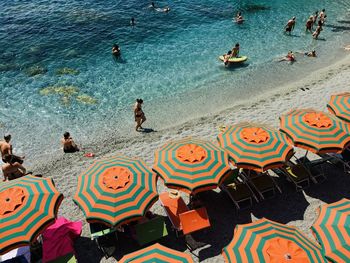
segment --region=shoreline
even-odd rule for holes
[[[115,262],[114,258],[104,260],[95,247],[94,243],[89,240],[89,231],[83,214],[72,200],[77,184],[77,176],[91,165],[94,160],[119,154],[141,158],[152,168],[154,151],[169,141],[192,136],[212,141],[216,141],[220,125],[234,124],[243,121],[248,121],[266,124],[278,129],[279,115],[293,108],[313,108],[326,111],[326,106],[331,94],[350,90],[350,54],[347,54],[343,59],[334,64],[313,73],[308,77],[294,82],[253,99],[248,103],[244,101],[223,110],[187,120],[180,124],[164,128],[156,132],[139,134],[130,138],[123,138],[114,137],[102,139],[85,147],[84,151],[96,153],[96,158],[85,158],[82,153],[70,154],[52,154],[34,164],[33,171],[54,179],[57,189],[63,193],[65,197],[59,210],[59,215],[64,216],[72,220],[83,220],[83,238],[77,242],[77,248],[78,256],[85,262]],[[341,170],[330,170],[330,175],[326,184],[315,184],[304,192],[295,192],[294,187],[277,178],[284,192],[276,198],[262,202],[247,211],[237,213],[229,199],[217,189],[203,194],[203,199],[211,219],[216,222],[212,229],[199,234],[200,238],[210,243],[210,247],[195,250],[198,258],[193,257],[196,262],[224,262],[220,254],[221,249],[231,240],[234,227],[236,223],[247,223],[257,218],[265,217],[279,222],[297,226],[307,235],[312,238],[309,228],[317,216],[316,208],[324,202],[336,201],[343,197],[350,198],[346,182],[350,183],[350,178],[341,175]],[[167,240],[164,245],[190,253],[174,239]],[[165,215],[158,201],[150,210],[156,214]],[[122,253],[118,258],[124,254],[130,252],[136,247],[130,248],[125,244],[120,244]],[[166,191],[166,187],[158,180],[158,192]],[[220,203],[220,207],[217,207],[216,203]]]

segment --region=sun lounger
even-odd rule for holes
[[[253,198],[258,202],[257,198],[251,189],[248,184],[245,183],[238,180],[239,170],[240,169],[235,169],[230,171],[230,173],[223,183],[221,184],[220,189],[226,193],[233,202],[237,209],[241,209],[243,207],[248,207],[252,206],[253,202]]]
[[[187,235],[194,232],[210,227],[210,222],[207,213],[206,209],[203,207],[195,209],[190,210],[184,202],[180,195],[174,198],[170,197],[168,193],[163,193],[158,197],[168,217],[171,222],[173,229],[176,231],[177,235]]]
[[[144,246],[144,245],[160,239],[168,235],[167,229],[165,224],[164,217],[160,216],[156,216],[156,217],[135,225],[135,229],[136,239],[139,244],[139,245]]]
[[[308,170],[303,166],[299,164],[288,163],[288,166],[272,169],[277,175],[282,175],[286,177],[288,181],[294,184],[296,188],[297,191],[299,191],[308,187],[309,187],[310,183],[310,174]]]
[[[345,154],[327,153],[329,154],[318,154],[321,158],[325,159],[332,164],[336,166],[340,166],[344,171],[346,173],[350,173],[350,159],[347,159],[347,155]],[[349,152],[349,150],[345,150],[348,152]]]
[[[116,249],[117,239],[117,234],[116,229],[109,228],[102,224],[96,223],[90,223],[89,226],[90,227],[91,239],[95,241],[97,246],[101,251],[105,257],[106,258],[108,258],[113,255]]]
[[[242,179],[249,183],[258,194],[261,198],[263,200],[273,198],[276,194],[276,188],[281,194],[281,190],[270,175],[266,172],[260,173],[250,170],[246,171],[242,171]]]
[[[310,176],[311,180],[315,183],[320,183],[326,180],[327,179],[325,175],[325,164],[326,164],[328,160],[323,158],[311,161],[306,157],[308,156],[305,156],[298,159],[297,158],[297,162],[303,166],[310,172]]]

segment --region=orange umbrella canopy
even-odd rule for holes
[[[344,121],[348,123],[350,123],[350,92],[344,92],[346,93],[335,94],[337,95],[332,95],[330,100],[328,104],[327,105],[328,110],[333,114]]]
[[[168,143],[155,152],[155,160],[153,168],[163,179],[165,183],[168,187],[182,190],[189,193],[193,193],[216,188],[223,180],[230,168],[228,160],[228,154],[220,147],[210,142],[197,139],[188,138]]]
[[[226,128],[223,133],[219,134],[218,137],[219,144],[227,151],[233,163],[239,168],[244,168],[256,170],[261,172],[272,168],[283,166],[288,159],[293,155],[293,148],[287,142],[285,136],[271,128],[261,125],[246,123],[241,123]]]
[[[296,146],[300,147],[315,153],[323,153],[334,152],[339,153],[350,144],[350,129],[348,125],[338,119],[333,115],[311,109],[294,109],[280,117],[280,130],[286,134],[288,139]]]
[[[224,248],[222,253],[227,263],[305,263],[325,263],[328,261],[323,258],[320,247],[305,236],[297,229],[293,227],[285,225],[265,219],[261,219],[253,223],[236,226],[233,238],[229,245]]]
[[[350,256],[350,200],[346,199],[343,199],[339,201],[334,203],[321,206],[319,216],[311,228],[322,247],[324,255],[332,262],[349,262]]]
[[[151,263],[155,262],[160,263],[192,263],[194,262],[190,255],[168,248],[157,243],[155,244],[135,252],[129,254],[124,256],[119,262],[122,263]]]
[[[120,155],[113,157],[99,160],[94,162],[90,168],[79,176],[77,189],[73,199],[79,206],[85,214],[87,221],[92,222],[100,222],[110,226],[115,226],[142,217],[156,200],[158,197],[156,186],[157,177],[147,166],[142,160],[132,158]]]
[[[40,178],[28,175],[17,179],[0,184],[0,255],[18,247],[28,245],[35,240],[38,235],[55,220],[59,206],[63,198],[62,194],[58,192],[54,185],[52,180],[48,178]]]

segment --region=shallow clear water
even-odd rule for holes
[[[154,128],[172,124],[215,109],[224,108],[222,101],[229,98],[235,101],[261,93],[276,86],[305,76],[310,69],[316,69],[335,61],[339,58],[339,47],[349,39],[350,21],[350,2],[346,0],[328,1],[324,0],[220,1],[207,0],[155,2],[159,6],[169,5],[172,9],[168,14],[150,10],[148,1],[108,1],[19,0],[15,1],[1,0],[0,5],[0,115],[1,132],[11,132],[14,136],[16,149],[21,152],[37,155],[43,147],[47,153],[59,147],[59,140],[64,130],[69,130],[81,143],[86,143],[102,133],[119,133],[127,136],[134,126],[131,108],[135,98],[143,97],[148,115],[159,121]],[[325,8],[329,19],[318,41],[312,39],[310,35],[304,32],[305,19],[316,10]],[[231,48],[237,42],[241,43],[241,54],[250,56],[248,62],[241,67],[226,69],[216,58]],[[275,63],[275,59],[284,55],[289,50],[302,51],[316,49],[320,57],[314,60],[301,57],[293,66],[286,63]],[[39,92],[48,87],[73,86],[77,88],[76,93],[71,96],[59,94],[45,95]],[[283,31],[284,24],[293,16],[297,16],[297,24],[292,36],[284,36]],[[122,58],[116,61],[111,55],[111,45],[118,42],[122,49]],[[232,22],[232,17],[238,10],[242,11],[246,21],[242,26]],[[58,75],[57,70],[66,67],[76,70],[78,74]],[[137,25],[133,28],[129,25],[130,17],[135,17]],[[205,106],[192,104],[199,99]],[[78,99],[89,99],[86,104]],[[39,67],[35,73],[33,67]]]

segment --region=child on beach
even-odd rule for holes
[[[143,101],[142,99],[136,99],[136,102],[134,108],[134,119],[135,117],[136,126],[135,130],[138,131],[140,127],[142,129],[143,129],[141,125],[146,121],[146,118],[144,113],[142,109],[142,105]]]

